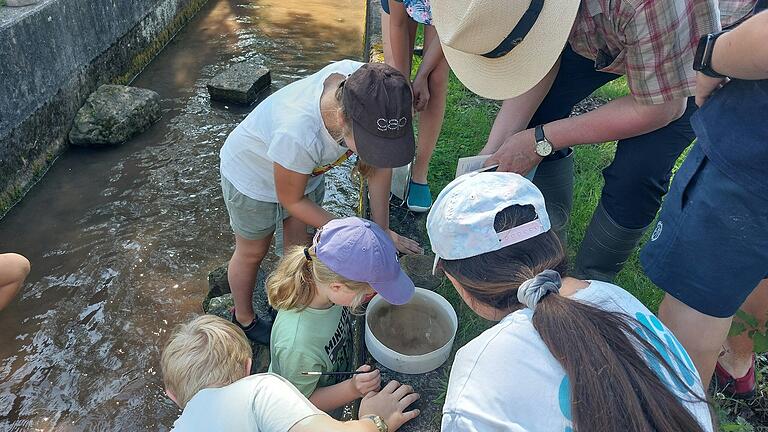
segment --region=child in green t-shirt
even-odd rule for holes
[[[271,332],[271,362],[269,371],[281,375],[292,383],[318,408],[327,412],[335,410],[370,392],[380,390],[380,372],[365,364],[356,370],[366,372],[345,380],[343,375],[305,375],[304,372],[348,372],[353,366],[350,309],[355,309],[378,293],[391,304],[403,304],[409,301],[415,289],[412,281],[402,272],[397,257],[397,251],[388,234],[373,222],[357,218],[345,218],[330,221],[318,231],[310,248],[297,246],[289,250],[267,280],[267,290],[270,304],[279,311]]]

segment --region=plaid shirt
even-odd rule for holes
[[[659,104],[675,99],[693,96],[695,89],[695,73],[692,68],[694,54],[699,38],[703,35],[721,29],[717,0],[583,0],[569,38],[570,45],[576,53],[594,60],[596,70],[622,75],[626,75],[629,88],[635,101],[645,104]],[[749,12],[757,0],[720,0],[726,25],[739,19],[738,13]]]
[[[721,16],[720,20],[723,28],[726,28],[739,22],[749,15],[755,7],[757,0],[749,1],[751,0],[718,0]]]

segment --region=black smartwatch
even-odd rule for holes
[[[700,38],[694,58],[693,69],[713,78],[725,78],[726,76],[718,73],[711,68],[711,61],[715,43],[718,38],[728,31],[722,31],[717,33],[712,33],[705,35]]]

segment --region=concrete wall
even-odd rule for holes
[[[0,217],[68,146],[67,136],[76,113],[90,93],[103,83],[128,83],[196,12],[208,0],[43,0],[37,5],[20,8],[0,8]]]

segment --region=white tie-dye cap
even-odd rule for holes
[[[543,196],[536,186],[524,177],[517,174],[504,172],[482,172],[463,175],[449,183],[439,194],[427,217],[427,229],[432,249],[435,254],[435,267],[439,259],[453,260],[467,258],[498,250],[534,237],[549,230],[551,226]],[[513,205],[532,205],[538,217],[532,221],[502,232],[496,232],[494,225],[496,214]]]

